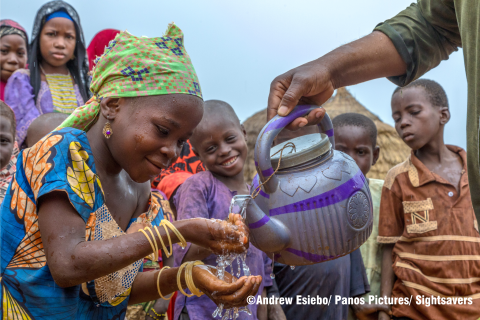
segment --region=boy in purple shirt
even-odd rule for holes
[[[249,188],[244,179],[243,172],[244,165],[247,154],[246,133],[232,107],[223,101],[211,100],[205,102],[203,119],[196,128],[190,140],[193,149],[208,170],[194,175],[189,178],[179,187],[174,199],[178,220],[198,217],[219,219],[223,220],[228,217],[230,204],[232,197],[238,194],[249,194]],[[213,319],[212,314],[217,306],[206,296],[197,297],[193,296],[188,298],[179,292],[176,301],[174,319],[186,320],[187,319],[196,320]],[[261,251],[250,244],[247,254],[246,262],[252,275],[262,275],[263,281],[257,294],[266,296],[265,287],[272,286],[271,271],[271,260]],[[209,265],[216,265],[216,256],[211,252],[200,247],[189,243],[183,251],[178,245],[174,245],[174,254],[175,266],[179,266],[186,261],[200,260]],[[258,306],[254,304],[249,306],[252,315],[241,312],[238,319],[266,319],[267,314],[265,305]],[[236,273],[238,266],[235,260],[232,266]]]

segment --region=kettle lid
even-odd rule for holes
[[[289,145],[283,150],[280,169],[293,167],[302,164],[326,154],[331,148],[331,144],[327,135],[323,134],[316,133],[302,136],[283,142],[271,148],[270,152],[271,158],[271,162],[273,169],[277,168],[280,156],[280,150],[287,144],[292,143],[296,146]]]

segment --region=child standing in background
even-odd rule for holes
[[[0,101],[0,206],[1,206],[11,180],[16,170],[16,162],[19,151],[15,138],[16,125],[14,113],[11,108],[2,101]]]
[[[346,113],[338,116],[333,119],[333,123],[335,140],[335,148],[352,157],[364,175],[366,176],[370,170],[376,163],[379,157],[380,152],[380,148],[377,144],[377,129],[375,123],[369,118],[361,114],[353,113]],[[382,255],[381,245],[377,243],[380,201],[382,187],[384,181],[377,179],[367,179],[372,199],[373,209],[373,226],[371,235],[367,240],[360,248],[361,253],[370,287],[370,292],[361,296],[365,299],[365,304],[352,305],[349,314],[349,319],[378,319],[378,311],[382,310],[388,312],[389,306],[382,304],[368,304],[368,296],[380,296],[381,269]]]
[[[21,147],[25,139],[30,123],[41,114],[55,112],[71,114],[76,108],[83,105],[90,98],[88,71],[88,64],[83,33],[78,15],[74,8],[65,2],[58,0],[49,2],[42,6],[36,15],[32,35],[31,51],[28,62],[30,68],[17,70],[10,78],[5,89],[5,102],[14,110],[17,123],[17,141]]]
[[[444,128],[450,117],[447,97],[442,87],[432,80],[416,80],[404,88],[397,88],[393,93],[391,105],[396,130],[405,143],[413,150],[410,157],[404,162],[391,169],[386,177],[382,192],[378,243],[385,243],[383,257],[381,295],[396,298],[413,298],[411,305],[392,304],[393,319],[477,319],[480,315],[480,257],[480,238],[471,200],[467,174],[466,153],[462,148],[444,144]],[[443,297],[446,302],[450,299],[450,303],[417,303],[417,296],[433,297]],[[460,298],[471,298],[463,304],[451,301]],[[383,311],[378,319],[391,319]]]
[[[28,42],[28,38],[25,30],[16,21],[5,19],[0,21],[0,67],[1,71],[0,88],[0,100],[4,100],[4,91],[8,80],[15,71],[19,69],[25,68],[27,60]]]
[[[205,102],[205,106],[203,118],[190,139],[194,151],[208,170],[195,174],[189,178],[179,187],[174,199],[178,220],[193,218],[210,218],[223,220],[228,217],[230,204],[232,197],[238,194],[249,194],[249,189],[243,177],[244,164],[247,154],[246,133],[232,107],[223,101],[211,100]],[[212,313],[216,310],[216,305],[206,297],[186,297],[179,292],[177,297],[175,309],[175,320],[179,319],[184,320],[188,319],[197,320],[212,319]],[[264,278],[257,294],[266,295],[265,287],[272,285],[271,272],[271,260],[267,258],[265,254],[250,244],[246,261],[252,275],[260,275]],[[174,244],[174,251],[175,267],[187,261],[200,260],[207,264],[216,265],[216,256],[210,251],[189,243],[184,250]],[[249,308],[253,315],[249,316],[244,313],[240,313],[239,319],[266,319],[266,305],[250,305]],[[236,260],[232,265],[232,270],[237,270]]]
[[[360,250],[355,250],[354,252],[336,259],[316,264],[310,265],[296,266],[293,271],[290,266],[275,262],[275,269],[276,281],[278,285],[281,297],[290,297],[295,300],[298,294],[304,297],[310,296],[315,297],[333,297],[337,296],[346,297],[355,297],[363,294],[369,291],[369,286]],[[294,303],[290,305],[286,304],[282,306],[287,318],[288,319],[321,320],[340,319],[346,319],[349,311],[348,305],[337,304],[332,302],[330,305],[303,305]],[[317,126],[306,126],[294,131],[284,130],[279,133],[275,140],[276,145],[303,135],[312,134],[320,135]]]

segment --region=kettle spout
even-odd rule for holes
[[[246,212],[246,222],[250,230],[250,240],[253,245],[262,251],[272,253],[281,251],[289,245],[291,237],[290,231],[282,222],[275,218],[271,218],[263,212],[253,199],[248,204]]]

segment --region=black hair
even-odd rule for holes
[[[335,130],[340,127],[348,126],[352,126],[359,127],[365,129],[368,133],[370,139],[374,148],[376,147],[377,141],[377,128],[375,124],[371,119],[364,115],[357,113],[345,113],[337,116],[332,121],[334,129]]]
[[[423,88],[428,95],[428,99],[433,106],[442,107],[449,109],[448,99],[446,94],[442,86],[436,82],[432,80],[426,79],[419,79],[403,87],[397,87],[393,93],[391,97],[401,90],[404,89],[419,87]]]
[[[12,134],[14,139],[15,139],[16,133],[16,121],[14,112],[6,103],[1,100],[0,101],[0,116],[5,117],[10,121],[11,125]]]

